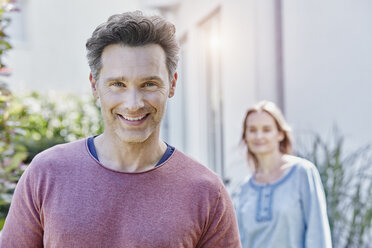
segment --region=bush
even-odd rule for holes
[[[103,123],[101,119],[100,111],[94,99],[89,95],[79,96],[72,94],[51,93],[45,95],[34,92],[30,94],[19,96],[16,100],[23,106],[28,106],[24,108],[23,116],[20,119],[20,125],[24,133],[23,137],[16,142],[25,146],[28,152],[27,163],[38,153],[47,148],[57,144],[68,142],[103,132]]]
[[[53,93],[46,95],[35,93],[14,97],[9,91],[4,88],[0,88],[0,135],[1,139],[0,144],[0,229],[1,231],[3,221],[7,214],[12,196],[15,186],[24,170],[26,166],[36,154],[54,145],[71,141],[97,134],[102,133],[103,129],[103,123],[100,117],[100,111],[95,101],[92,97],[88,96],[79,97],[72,94],[61,94]]]
[[[15,120],[12,120],[12,114],[15,109],[11,109],[9,105],[12,99],[12,96],[4,81],[0,80],[0,231],[3,225],[5,216],[9,207],[9,202],[18,177],[22,172],[21,162],[26,156],[26,152],[23,146],[13,144],[12,140],[17,138],[19,129],[16,126]],[[8,76],[10,71],[3,62],[3,57],[12,47],[9,41],[9,37],[5,31],[11,20],[4,15],[8,12],[17,11],[19,10],[12,4],[16,1],[5,0],[0,3],[0,76]]]
[[[372,185],[372,148],[367,146],[348,152],[344,152],[344,139],[336,130],[331,140],[327,141],[319,135],[315,135],[312,141],[312,145],[310,149],[304,148],[303,151],[307,151],[299,155],[310,160],[318,167],[324,187],[327,201],[327,206],[328,214],[334,247],[342,248],[343,247],[347,248],[358,247],[358,248],[369,247],[372,241],[372,230],[371,226],[372,222]]]
[[[27,156],[27,152],[25,147],[15,142],[22,136],[22,129],[18,127],[17,117],[19,114],[20,109],[16,106],[11,104],[13,99],[13,97],[10,92],[5,88],[0,88],[0,230],[2,227],[2,219],[4,219],[8,211],[9,206],[12,194],[19,177],[22,173],[24,169],[24,166],[22,162]]]

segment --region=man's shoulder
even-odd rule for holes
[[[84,149],[85,148],[86,138],[78,140],[67,143],[58,144],[47,149],[41,152],[34,157],[36,158],[45,158],[63,156],[67,154],[81,153]]]
[[[30,178],[37,181],[40,180],[45,181],[49,181],[46,179],[52,177],[54,181],[56,175],[60,175],[66,173],[70,173],[73,168],[76,164],[72,163],[73,159],[77,163],[81,163],[82,158],[85,145],[84,144],[84,139],[68,143],[56,145],[45,150],[41,152],[34,157],[31,162],[26,168],[25,173],[21,176],[25,178]]]
[[[67,161],[72,159],[74,160],[79,159],[84,152],[85,148],[86,139],[82,139],[67,143],[59,144],[49,148],[41,152],[34,157],[30,165],[31,166],[36,166],[34,165],[40,166],[44,165],[45,166],[52,164],[57,164],[62,161]]]
[[[218,188],[222,187],[223,183],[219,176],[205,165],[198,161],[194,158],[176,149],[173,156],[173,162],[176,162],[177,173],[179,177],[187,179],[187,181],[191,183],[202,184],[208,187]]]
[[[195,172],[204,172],[209,175],[217,176],[217,174],[210,169],[208,167],[189,155],[188,155],[177,149],[175,149],[175,151],[173,155],[173,159],[177,164],[181,165],[183,169],[188,170]]]

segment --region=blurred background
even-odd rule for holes
[[[99,109],[90,95],[89,70],[85,56],[85,43],[95,28],[112,14],[139,9],[146,13],[163,15],[176,25],[181,54],[178,70],[179,78],[175,97],[170,100],[162,128],[163,139],[206,165],[220,175],[233,198],[245,177],[249,176],[244,149],[240,144],[243,118],[248,107],[260,100],[272,100],[280,106],[294,131],[296,152],[314,162],[320,171],[327,196],[328,209],[335,247],[367,247],[372,240],[372,198],[372,174],[371,169],[372,117],[370,109],[372,105],[372,0],[312,0],[149,0],[92,0],[88,1],[76,0],[55,1],[27,0],[1,1],[2,8],[1,61],[1,146],[2,179],[0,186],[5,210],[17,179],[34,154],[52,145],[102,132],[102,122],[99,117]]]

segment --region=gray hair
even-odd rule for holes
[[[91,37],[87,41],[86,45],[88,62],[92,75],[95,80],[98,80],[100,71],[102,67],[101,56],[105,47],[112,44],[121,44],[129,46],[143,46],[149,44],[157,44],[161,46],[165,52],[166,58],[165,62],[167,67],[170,81],[172,80],[177,67],[178,60],[179,46],[175,36],[175,26],[171,23],[160,16],[146,16],[140,11],[134,11],[113,15],[104,23],[103,23],[96,28]]]

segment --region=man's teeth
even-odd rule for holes
[[[142,119],[147,115],[145,115],[138,117],[130,117],[122,115],[123,118],[130,121],[137,121]]]

